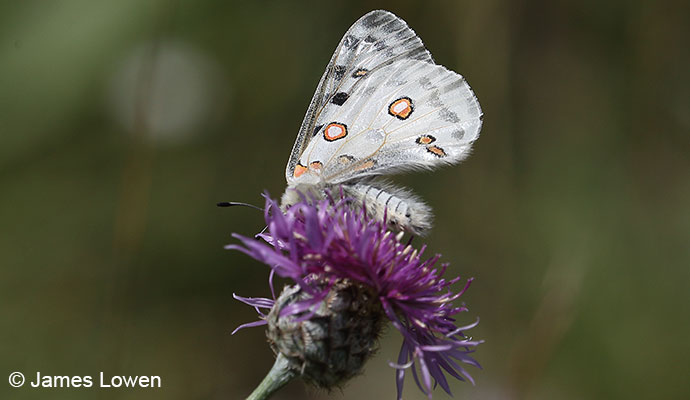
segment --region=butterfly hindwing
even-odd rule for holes
[[[293,183],[305,171],[309,170],[309,164],[304,164],[303,155],[308,145],[316,140],[328,140],[338,135],[338,127],[331,126],[334,135],[325,135],[325,130],[328,126],[319,122],[324,120],[323,115],[333,112],[339,108],[352,108],[354,92],[360,88],[371,90],[376,85],[369,78],[379,71],[403,60],[416,60],[432,65],[433,59],[421,41],[402,19],[387,11],[377,10],[367,14],[354,23],[346,33],[337,47],[320,82],[309,106],[291,153],[286,170],[287,183]]]
[[[474,94],[463,77],[441,66],[421,61],[408,59],[399,61],[378,69],[370,75],[368,83],[354,88],[349,97],[350,107],[326,107],[315,123],[321,130],[307,146],[299,161],[305,166],[318,161],[319,171],[325,181],[331,183],[341,183],[359,177],[392,173],[415,169],[431,168],[460,161],[468,155],[472,142],[477,139],[481,125],[481,110]]]

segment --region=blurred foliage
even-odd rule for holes
[[[306,107],[332,51],[350,24],[374,7],[388,9],[403,17],[424,41],[438,62],[466,76],[485,110],[485,126],[472,156],[459,167],[395,178],[428,200],[437,214],[435,230],[426,241],[452,265],[450,273],[477,277],[465,298],[471,311],[461,317],[467,322],[482,317],[472,334],[487,341],[476,353],[485,370],[472,371],[478,385],[454,384],[457,398],[533,399],[606,398],[690,398],[690,245],[690,51],[690,3],[665,1],[476,1],[440,2],[390,1],[308,2],[132,1],[32,1],[0,2],[0,316],[0,371],[65,375],[161,375],[162,389],[15,389],[0,384],[0,397],[23,399],[236,399],[249,393],[269,368],[273,358],[260,328],[229,334],[238,324],[256,319],[253,310],[233,300],[231,295],[268,296],[267,268],[238,253],[222,250],[233,232],[251,234],[263,228],[261,214],[249,209],[217,209],[213,203],[227,199],[262,204],[262,190],[278,196],[284,188],[284,165]],[[386,363],[395,358],[401,338],[390,328],[379,355],[342,392],[322,393],[293,382],[276,399],[329,398],[344,399],[395,398],[394,372]],[[410,379],[406,386],[406,399],[424,399]]]

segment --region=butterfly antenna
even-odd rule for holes
[[[239,202],[218,202],[217,205],[219,207],[225,207],[240,206],[244,206],[256,209],[263,212],[265,210],[257,206],[251,204]]]

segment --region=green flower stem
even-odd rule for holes
[[[295,373],[289,369],[289,364],[287,359],[279,352],[275,362],[270,371],[259,385],[246,400],[262,400],[269,399],[275,392],[286,384],[295,377]]]

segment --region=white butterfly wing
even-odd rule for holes
[[[318,125],[327,111],[342,107],[356,88],[364,86],[371,88],[375,82],[368,78],[378,71],[402,60],[418,60],[433,65],[433,60],[421,41],[402,19],[387,11],[377,10],[365,15],[352,25],[336,48],[309,106],[291,153],[286,170],[286,178],[289,184],[293,183],[310,168],[303,157],[308,144],[324,139],[323,130],[326,127]],[[346,108],[351,108],[349,103]]]
[[[340,183],[359,177],[392,173],[421,168],[433,168],[441,165],[458,162],[468,155],[472,143],[478,138],[481,125],[481,108],[470,87],[461,76],[440,66],[414,60],[402,60],[378,70],[368,78],[369,82],[354,89],[348,101],[353,103],[341,108],[327,107],[317,121],[317,126],[324,126],[309,144],[300,159],[302,166],[321,166],[319,173],[327,183]],[[343,126],[346,130],[345,135],[338,138]]]
[[[471,145],[479,136],[482,113],[476,97],[462,76],[434,63],[418,37],[401,19],[386,11],[375,11],[364,16],[350,28],[338,47],[318,88],[297,139],[286,173],[289,184],[322,182],[336,184],[371,176],[422,168],[430,168],[461,161],[469,153]]]

